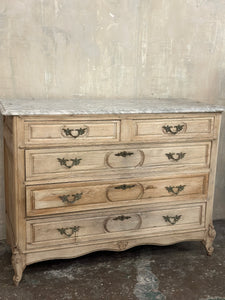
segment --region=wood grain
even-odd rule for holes
[[[215,232],[212,221],[214,191],[221,113],[194,114],[125,115],[97,116],[58,116],[6,117],[4,121],[5,177],[7,232],[7,238],[12,248],[12,261],[15,273],[14,282],[17,286],[22,278],[23,271],[27,264],[51,258],[60,258],[74,257],[98,250],[110,250],[121,251],[137,245],[146,244],[155,244],[164,245],[187,240],[199,240],[204,243],[208,254],[212,255]],[[69,129],[69,136],[64,136],[63,129]],[[88,128],[79,133],[80,128]]]
[[[143,203],[143,200],[148,201],[150,203],[157,201],[169,201],[169,198],[174,201],[182,202],[192,197],[192,201],[202,199],[206,199],[208,186],[208,174],[194,175],[189,174],[184,177],[179,176],[177,177],[156,179],[121,181],[118,185],[118,181],[110,182],[104,184],[101,182],[94,182],[58,184],[31,186],[26,186],[26,207],[28,216],[40,215],[44,215],[90,209],[96,208],[98,209],[112,207],[115,205],[124,204],[120,202],[126,201],[126,204]],[[184,187],[179,193],[178,189],[179,186]],[[169,187],[172,187],[172,191],[169,191]]]

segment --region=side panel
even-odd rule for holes
[[[10,244],[12,248],[17,248],[21,253],[25,248],[25,199],[24,176],[24,150],[19,148],[19,140],[23,140],[23,127],[22,125],[23,121],[18,117],[6,117],[4,125],[4,153],[5,175],[5,193],[6,211],[7,233],[7,239]],[[8,126],[9,123],[12,126]]]

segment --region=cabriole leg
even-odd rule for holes
[[[12,259],[12,263],[14,271],[14,273],[13,280],[15,285],[18,286],[20,281],[21,281],[23,272],[26,266],[25,261],[25,255],[20,253],[18,249],[16,248],[13,249]]]
[[[205,240],[203,242],[204,245],[208,255],[210,256],[212,255],[214,250],[213,243],[214,240],[216,236],[216,232],[213,225],[211,223],[208,228],[208,231],[207,231]]]

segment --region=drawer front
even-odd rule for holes
[[[59,245],[62,244],[70,244],[86,242],[87,243],[93,243],[94,241],[104,239],[120,238],[144,234],[150,235],[152,233],[177,231],[187,229],[199,228],[204,226],[205,204],[191,204],[193,205],[181,206],[173,206],[166,208],[161,208],[139,207],[138,210],[130,210],[120,211],[116,213],[109,212],[101,213],[87,217],[80,217],[76,215],[62,218],[42,219],[27,221],[27,248]]]
[[[208,182],[208,174],[202,174],[200,175],[191,175],[184,177],[178,177],[159,179],[151,179],[139,181],[137,180],[126,181],[122,180],[119,184],[110,182],[106,184],[94,183],[80,183],[52,185],[30,186],[26,187],[27,209],[27,215],[29,216],[71,212],[81,210],[85,210],[97,208],[103,208],[112,207],[122,202],[126,201],[126,204],[137,202],[140,203],[146,200],[150,202],[160,198],[164,199],[168,198],[172,200],[179,201],[190,200],[190,196],[193,199],[198,197],[206,198]]]
[[[164,138],[168,141],[173,139],[190,138],[209,138],[213,136],[214,124],[214,117],[205,117],[203,118],[198,117],[194,118],[171,119],[143,120],[133,120],[132,125],[132,134],[131,141],[150,141],[156,139],[160,139]]]
[[[77,144],[96,143],[100,142],[102,143],[106,142],[119,141],[120,139],[120,121],[114,121],[107,120],[105,121],[64,121],[66,122],[58,121],[32,122],[25,123],[25,143],[28,144],[66,144],[70,144],[74,145]]]
[[[139,169],[156,168],[165,167],[175,169],[179,166],[193,167],[208,167],[209,165],[211,142],[205,142],[207,143],[161,145],[149,148],[147,146],[140,148],[132,148],[126,147],[126,149],[90,150],[76,148],[64,149],[60,149],[26,150],[26,180],[52,178],[59,178],[71,176],[75,176],[81,172],[93,172],[97,177],[97,173],[104,173],[105,177],[116,170],[122,171],[128,169],[135,172]]]

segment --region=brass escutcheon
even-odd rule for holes
[[[116,220],[114,221],[118,220],[122,221],[132,218],[130,216],[126,216],[123,215],[113,218],[113,220]]]
[[[164,133],[168,133],[174,135],[175,135],[180,132],[184,130],[184,124],[179,124],[174,126],[166,125],[162,127]]]
[[[171,194],[177,195],[182,191],[184,190],[185,185],[181,185],[177,186],[173,186],[165,187],[165,188],[168,192],[169,193],[173,193]]]
[[[167,156],[169,160],[172,160],[176,162],[184,158],[186,153],[181,152],[179,153],[170,153],[172,152],[164,154]]]
[[[60,232],[61,235],[66,235],[67,237],[71,237],[74,233],[78,232],[80,228],[80,226],[72,226],[74,227],[59,228],[56,229]]]
[[[171,225],[175,225],[180,219],[182,215],[177,215],[173,217],[171,216],[166,215],[168,216],[163,216],[163,217],[166,223],[167,222],[171,224]]]
[[[135,184],[130,185],[124,184],[122,185],[113,187],[115,188],[113,189],[122,189],[123,190],[130,189],[136,186]]]
[[[85,128],[72,129],[68,128],[63,128],[62,130],[65,135],[65,136],[69,136],[75,138],[75,139],[79,137],[80,136],[85,134],[87,130],[86,126]],[[73,134],[73,132],[76,132],[76,134]]]
[[[115,156],[119,156],[124,157],[130,156],[134,154],[133,152],[121,151],[123,152],[116,153]]]
[[[71,195],[67,195],[59,196],[59,198],[63,201],[61,202],[72,204],[81,199],[83,194],[82,192],[80,193],[73,194],[70,196]],[[69,197],[72,197],[71,201],[70,199],[69,201]]]
[[[82,160],[81,158],[69,159],[62,158],[61,160],[61,158],[57,158],[57,159],[62,167],[63,166],[64,166],[68,168],[72,168],[74,166],[79,165],[81,160]],[[72,162],[69,166],[68,162]]]

